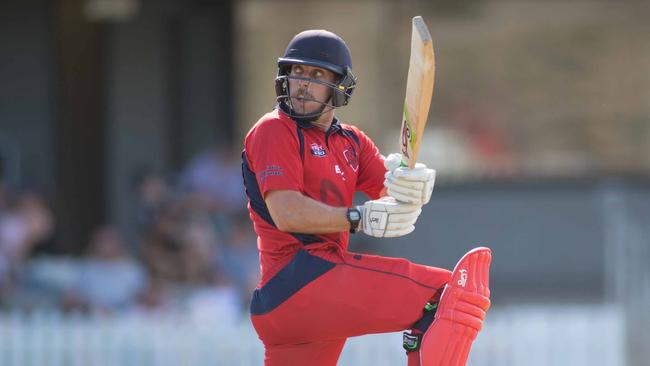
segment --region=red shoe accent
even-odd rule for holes
[[[472,343],[481,329],[485,315],[490,305],[489,270],[491,259],[491,249],[483,247],[479,247],[472,250],[463,256],[455,267],[450,281],[443,292],[434,321],[423,337],[419,353],[421,366],[465,366]]]

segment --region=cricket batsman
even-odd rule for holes
[[[275,109],[261,117],[246,136],[242,156],[243,177],[249,202],[248,211],[258,237],[261,279],[251,301],[251,319],[258,335],[265,346],[265,366],[335,366],[348,337],[405,330],[403,341],[409,366],[465,366],[471,345],[481,327],[490,304],[488,284],[491,251],[487,248],[474,248],[460,260],[453,271],[412,263],[407,260],[347,252],[350,232],[379,238],[404,236],[412,232],[422,206],[430,201],[436,172],[419,163],[414,169],[400,167],[401,156],[392,154],[384,158],[370,138],[354,126],[342,123],[335,117],[335,109],[349,103],[357,82],[352,72],[351,54],[346,44],[339,36],[325,30],[308,30],[295,35],[279,60],[275,87],[278,104]],[[362,191],[372,199],[359,206],[352,206],[355,191]]]

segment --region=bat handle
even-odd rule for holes
[[[402,160],[401,159],[399,167],[410,168],[408,169],[413,169],[415,164],[414,163],[412,167],[411,165],[406,163]]]

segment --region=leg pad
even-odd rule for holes
[[[454,269],[451,279],[443,293],[432,325],[423,335],[419,353],[421,366],[465,366],[471,345],[480,330],[487,311],[490,305],[489,276],[489,268],[491,260],[491,251],[487,248],[482,247],[474,249],[463,256]]]

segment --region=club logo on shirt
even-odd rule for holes
[[[357,171],[359,167],[359,163],[358,158],[356,151],[352,146],[348,144],[346,147],[346,150],[344,150],[343,154],[346,161],[353,171]]]
[[[322,146],[316,143],[313,143],[310,145],[311,149],[311,154],[318,157],[324,157],[326,156],[326,152]]]

